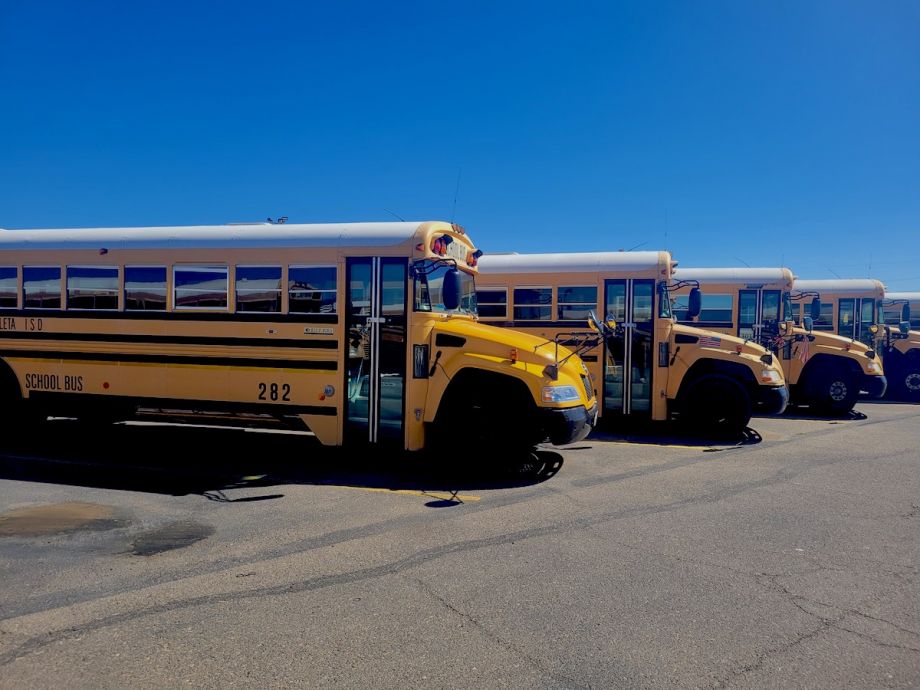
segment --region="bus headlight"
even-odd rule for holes
[[[781,382],[781,377],[778,371],[774,369],[763,369],[761,373],[760,379],[762,383],[777,384]]]
[[[875,374],[881,374],[881,368],[878,362],[873,360],[867,361],[866,369],[868,373]]]
[[[544,403],[557,403],[573,401],[577,401],[580,399],[578,391],[574,386],[566,385],[560,386],[547,386],[542,389],[542,399]]]

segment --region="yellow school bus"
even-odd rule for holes
[[[775,353],[781,362],[792,404],[806,405],[814,411],[827,414],[840,414],[853,409],[861,390],[874,397],[883,397],[887,385],[880,359],[873,350],[863,343],[829,333],[796,326],[800,302],[804,301],[817,317],[820,310],[820,295],[793,292],[794,275],[789,268],[681,268],[673,273],[677,282],[697,284],[701,291],[701,307],[699,315],[691,319],[687,317],[689,286],[674,292],[673,309],[678,322],[733,334],[760,343]]]
[[[675,264],[668,252],[624,252],[485,255],[480,261],[478,299],[481,320],[518,329],[550,339],[583,329],[588,318],[603,334],[598,351],[583,356],[602,402],[602,415],[623,415],[663,420],[675,413],[699,426],[735,431],[745,428],[753,412],[771,414],[783,412],[788,398],[782,372],[773,355],[756,343],[675,323],[671,311],[672,274]],[[591,314],[595,311],[606,316],[596,320]]]
[[[794,290],[820,292],[822,305],[827,304],[827,310],[815,324],[814,329],[826,329],[848,338],[859,340],[874,348],[881,355],[889,384],[888,397],[901,398],[913,401],[920,401],[920,332],[910,330],[909,305],[901,303],[904,312],[897,328],[884,323],[882,315],[883,306],[887,297],[883,283],[874,279],[836,279],[804,280],[796,278]]]
[[[583,363],[568,350],[545,344],[537,337],[477,323],[474,280],[479,252],[461,226],[440,222],[334,224],[246,224],[213,226],[82,229],[0,230],[0,394],[8,414],[114,415],[146,408],[273,417],[304,424],[325,445],[378,443],[414,451],[435,441],[473,443],[486,440],[509,446],[528,446],[547,438],[558,445],[585,437],[594,422],[596,403]]]
[[[920,331],[920,292],[894,292],[886,290],[883,305],[883,319],[885,324],[896,329],[900,327],[901,322],[906,321],[910,322],[910,330]]]

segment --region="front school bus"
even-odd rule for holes
[[[595,354],[582,354],[602,402],[601,413],[609,417],[626,416],[665,420],[675,413],[699,426],[737,432],[745,427],[753,413],[778,414],[784,410],[788,397],[782,372],[773,355],[758,344],[735,337],[675,323],[671,310],[672,273],[675,265],[668,252],[624,252],[486,255],[481,258],[478,297],[481,320],[532,333],[544,338],[565,338],[566,333],[583,329],[589,316],[603,336]],[[595,320],[591,315],[595,311],[606,316]]]
[[[820,311],[820,295],[793,292],[794,275],[789,268],[681,268],[675,270],[674,276],[678,283],[688,284],[674,293],[673,309],[678,322],[727,333],[758,342],[775,353],[782,366],[793,404],[806,405],[814,411],[826,414],[840,414],[853,409],[862,389],[874,397],[884,396],[886,381],[880,359],[873,350],[863,343],[808,327],[796,326],[800,301],[808,300],[809,309]],[[689,283],[698,286],[701,292],[701,310],[695,318],[687,318]]]
[[[820,292],[823,312],[813,326],[817,330],[826,330],[866,343],[881,355],[889,384],[887,396],[920,403],[920,332],[911,329],[909,304],[901,302],[902,312],[901,319],[896,327],[884,324],[883,309],[888,297],[882,282],[874,279],[833,279],[803,280],[796,278],[795,290]]]
[[[6,410],[46,414],[114,416],[142,408],[168,409],[186,413],[209,412],[259,414],[303,423],[325,445],[381,444],[417,451],[433,440],[490,441],[510,446],[528,446],[547,438],[559,444],[582,438],[592,426],[596,404],[581,360],[532,336],[477,323],[474,280],[479,252],[461,227],[443,222],[402,222],[306,225],[280,224],[56,230],[0,230],[0,392]]]

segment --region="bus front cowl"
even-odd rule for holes
[[[460,423],[478,437],[504,445],[531,445],[548,440],[557,446],[580,440],[589,434],[596,422],[597,402],[587,368],[578,356],[561,346],[557,349],[555,343],[514,330],[494,327],[463,318],[444,318],[433,325],[430,338],[431,358],[427,410],[432,411],[424,420],[435,426]]]

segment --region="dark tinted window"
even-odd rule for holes
[[[561,320],[587,320],[589,310],[596,310],[597,304],[597,288],[593,286],[578,286],[576,287],[559,287],[557,297],[557,317]]]
[[[478,313],[480,317],[491,318],[507,318],[507,290],[503,289],[485,289],[481,290],[477,290]]]
[[[514,293],[514,320],[550,320],[552,316],[552,288],[515,288]]]

